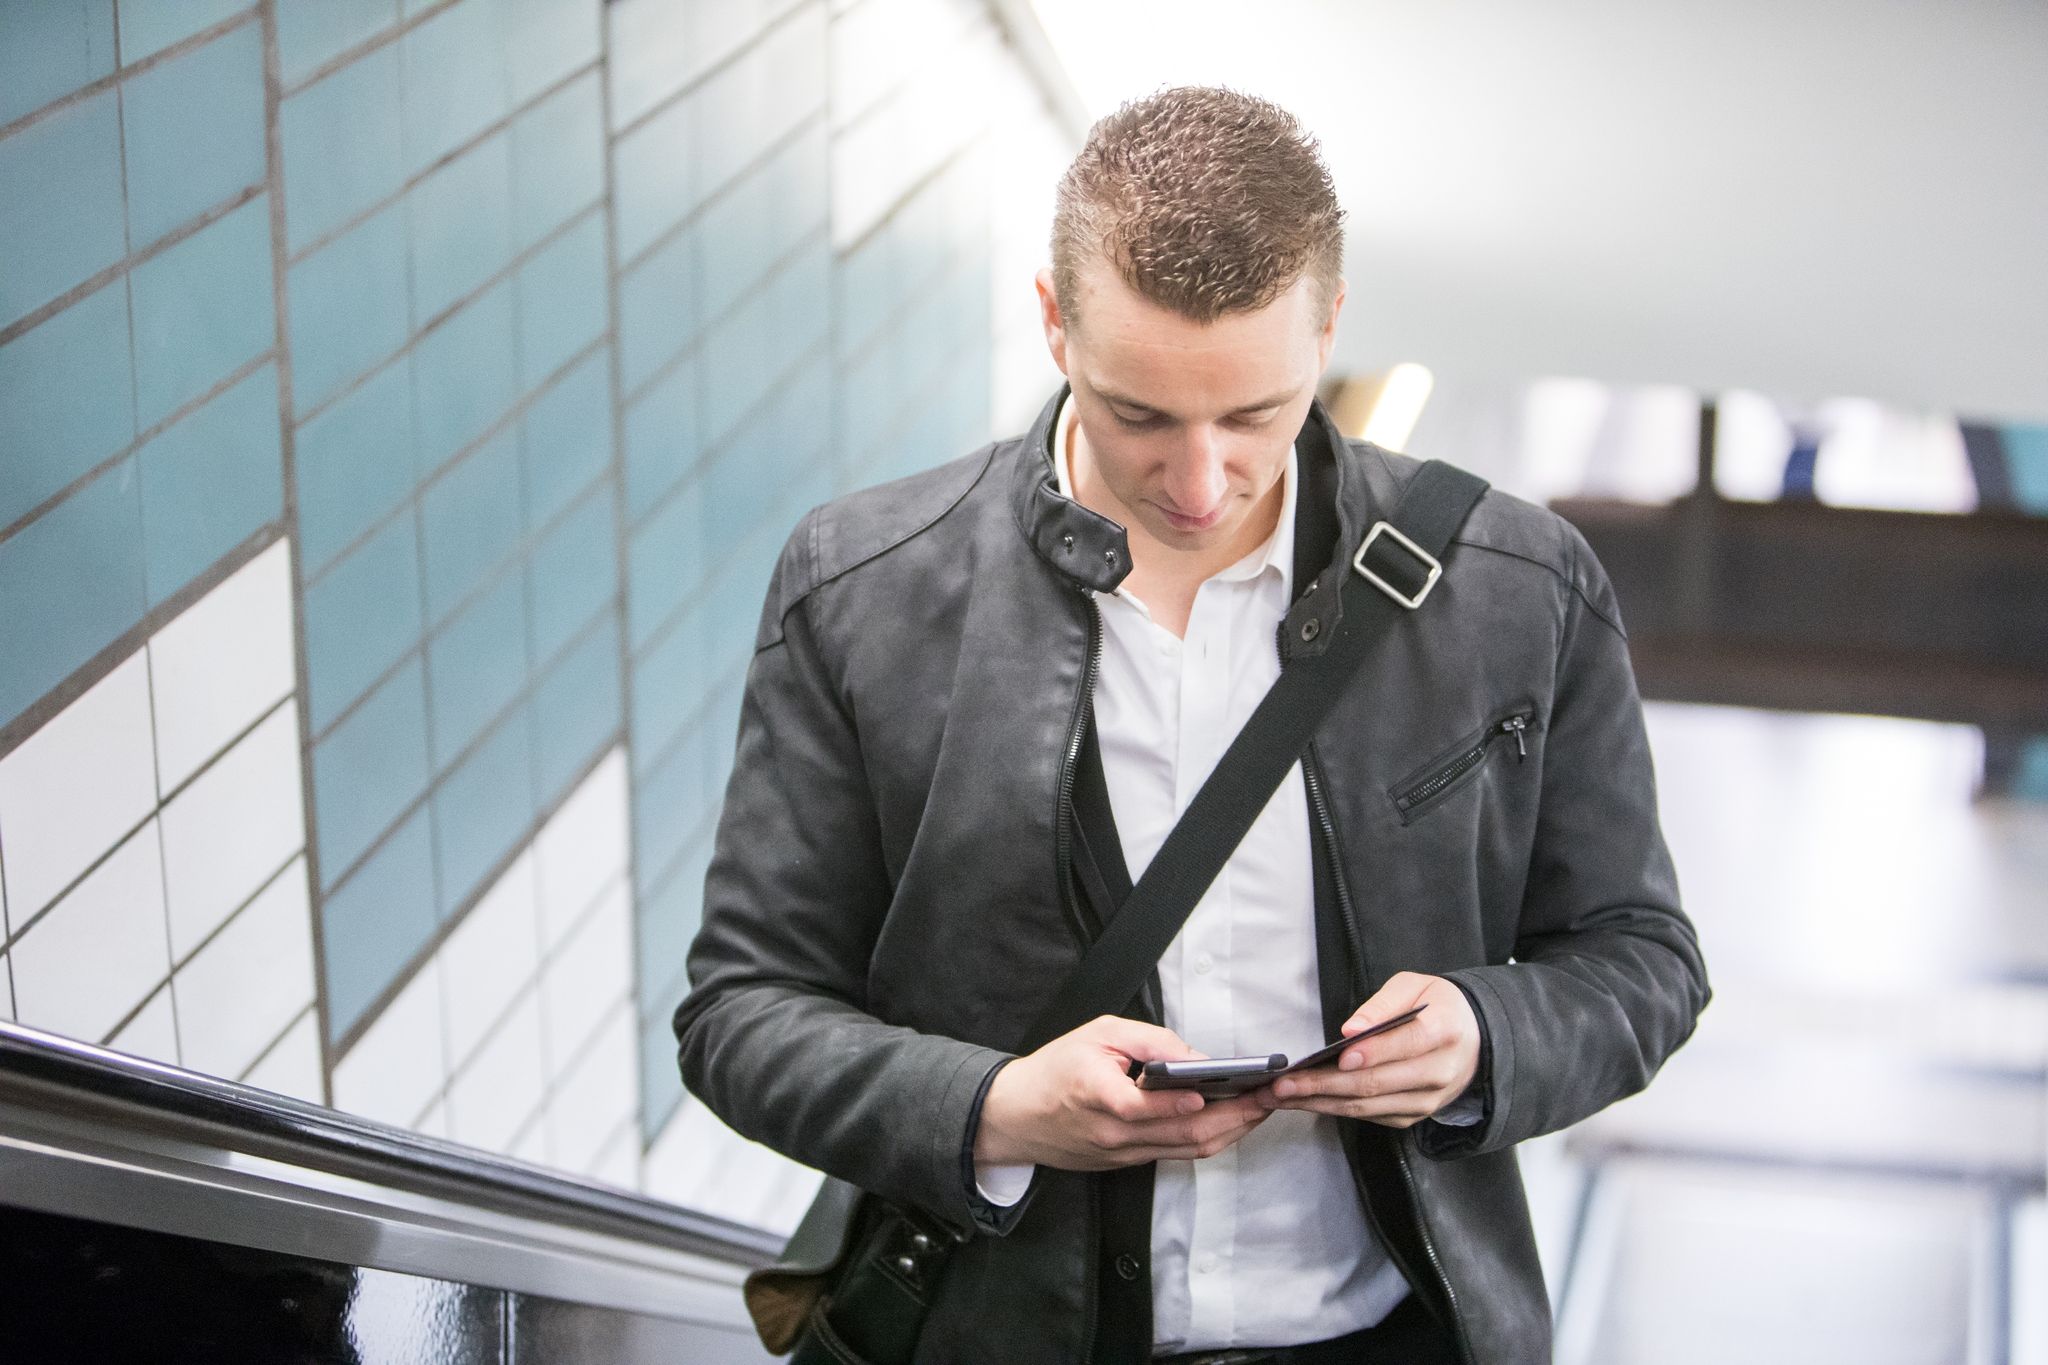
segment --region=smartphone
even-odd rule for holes
[[[1286,1054],[1274,1053],[1267,1056],[1181,1061],[1132,1061],[1127,1072],[1141,1088],[1151,1090],[1192,1089],[1209,1098],[1226,1098],[1254,1090],[1279,1076],[1333,1062],[1347,1046],[1410,1022],[1428,1006],[1424,1003],[1356,1034],[1341,1038],[1289,1064]]]

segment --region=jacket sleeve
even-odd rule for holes
[[[673,1016],[686,1088],[740,1134],[899,1204],[920,1209],[964,1235],[976,1226],[960,1167],[961,1145],[982,1083],[1008,1054],[882,1022],[865,1009],[869,962],[891,895],[853,717],[834,685],[810,617],[815,602],[804,592],[811,518],[792,537],[777,568],[745,687],[736,755],[706,879],[702,923],[686,958],[691,989]]]
[[[1538,823],[1511,962],[1446,973],[1467,990],[1489,1042],[1491,1078],[1487,1118],[1474,1129],[1422,1124],[1416,1140],[1426,1155],[1452,1157],[1492,1151],[1569,1125],[1642,1088],[1689,1034],[1711,995],[1693,927],[1680,907],[1675,873],[1660,830],[1651,757],[1639,698],[1611,586],[1581,536],[1568,532],[1578,557],[1566,593],[1552,709],[1548,719]]]

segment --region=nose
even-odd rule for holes
[[[1165,490],[1176,511],[1187,516],[1199,518],[1214,510],[1225,494],[1227,486],[1223,456],[1214,427],[1204,424],[1187,427],[1183,445],[1168,465]]]

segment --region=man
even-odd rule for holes
[[[1102,1017],[1020,1058],[1010,1051],[1077,962],[1104,907],[1077,851],[1114,844],[1136,878],[1284,663],[1328,643],[1352,555],[1419,466],[1339,435],[1314,399],[1343,303],[1341,213],[1312,141],[1277,107],[1226,91],[1179,88],[1135,103],[1099,123],[1061,185],[1050,270],[1038,278],[1047,341],[1069,382],[1023,438],[813,511],[792,536],[769,591],[678,1032],[685,1083],[737,1130],[959,1232],[916,1352],[918,1361],[1547,1361],[1549,1310],[1511,1146],[1635,1092],[1690,1032],[1707,985],[1660,833],[1639,705],[1610,588],[1582,539],[1550,512],[1489,492],[1464,523],[1424,609],[1400,613],[1185,924],[1127,1018]],[[1348,1050],[1342,1064],[1230,1100],[1138,1090],[1129,1061],[1308,1050],[1420,1003],[1420,1018]],[[1115,828],[1076,828],[1075,771],[1097,751]]]

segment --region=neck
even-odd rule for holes
[[[1179,636],[1183,632],[1200,584],[1250,553],[1273,535],[1285,494],[1282,479],[1277,479],[1248,518],[1227,538],[1193,548],[1175,546],[1156,539],[1099,476],[1076,413],[1069,408],[1061,417],[1071,435],[1072,462],[1069,474],[1076,502],[1125,526],[1132,565],[1123,587],[1144,602],[1156,620]]]

